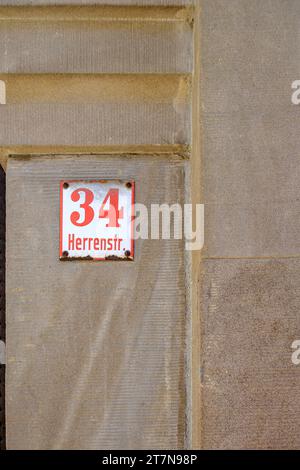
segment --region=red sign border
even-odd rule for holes
[[[135,192],[135,181],[129,180],[125,180],[113,179],[107,180],[102,179],[98,180],[60,180],[60,202],[59,231],[60,229],[59,238],[59,260],[68,260],[67,258],[63,257],[62,253],[63,253],[62,247],[63,243],[63,187],[64,183],[84,183],[88,184],[93,183],[107,183],[112,182],[127,183],[131,183],[131,244],[131,248],[130,257],[126,258],[120,258],[116,257],[115,259],[111,258],[92,258],[88,261],[134,261],[134,254],[135,247],[133,235],[134,231],[134,214]],[[70,260],[78,261],[86,259],[82,258],[72,257],[68,259]]]

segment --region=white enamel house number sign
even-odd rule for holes
[[[133,181],[103,180],[88,181],[84,180],[64,180],[60,184],[60,260],[134,260],[134,252],[133,227],[134,221],[134,192],[135,186]]]

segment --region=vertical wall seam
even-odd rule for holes
[[[191,361],[192,373],[192,411],[191,415],[192,427],[192,449],[201,449],[202,431],[201,433],[202,421],[202,405],[200,372],[201,368],[201,264],[201,251],[196,251],[192,253],[192,296],[191,300],[192,304],[192,357]],[[192,95],[192,143],[191,166],[191,184],[192,200],[193,206],[202,202],[201,163],[202,156],[201,101],[201,88],[200,84],[201,76],[201,9],[200,0],[195,3],[194,30],[194,63]]]

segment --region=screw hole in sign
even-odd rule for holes
[[[134,260],[134,253],[133,227],[134,221],[134,197],[135,183],[130,181],[110,180],[89,181],[83,180],[70,180],[61,182],[60,189],[60,260],[72,260],[76,259],[87,260]]]

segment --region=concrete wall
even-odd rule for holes
[[[191,115],[190,88],[193,65],[193,32],[189,10],[180,7],[147,9],[96,7],[85,9],[2,9],[0,68],[1,79],[6,82],[7,103],[0,111],[0,144],[7,163],[7,336],[6,413],[7,448],[12,449],[180,449],[189,445],[187,413],[187,369],[188,360],[186,336],[190,317],[187,298],[185,254],[183,240],[137,241],[134,263],[110,261],[94,263],[87,261],[63,263],[59,259],[59,180],[64,179],[129,179],[135,181],[137,203],[184,203],[187,194],[189,169],[188,149],[191,139]],[[64,149],[59,156],[53,148]]]
[[[299,281],[298,198],[299,174],[297,106],[291,105],[291,84],[300,75],[298,50],[300,5],[297,0],[200,0],[194,3],[202,11],[194,23],[195,54],[193,63],[191,19],[168,9],[168,24],[149,24],[149,10],[140,29],[127,18],[127,28],[121,20],[122,42],[115,28],[85,29],[57,26],[65,41],[75,38],[84,54],[76,56],[76,48],[62,49],[62,62],[56,49],[47,52],[56,31],[50,24],[43,30],[35,18],[32,29],[25,23],[19,33],[15,18],[2,23],[3,50],[0,73],[98,73],[137,74],[137,82],[146,74],[180,74],[182,80],[194,76],[192,115],[187,96],[175,87],[168,97],[163,93],[154,99],[103,103],[103,97],[93,104],[51,101],[43,103],[37,89],[35,105],[25,98],[16,102],[17,91],[9,95],[13,100],[0,115],[2,126],[0,140],[4,154],[39,153],[38,146],[66,146],[112,146],[117,154],[124,144],[133,146],[142,157],[132,160],[97,156],[94,160],[62,157],[10,158],[8,165],[8,329],[9,363],[7,399],[8,441],[9,448],[114,447],[181,447],[190,443],[184,436],[190,424],[184,417],[184,408],[192,421],[194,447],[208,448],[299,448],[300,382],[298,369],[291,361],[291,342],[300,338],[298,285]],[[186,305],[182,246],[160,244],[154,261],[150,244],[140,248],[138,266],[129,274],[105,267],[110,280],[120,277],[121,287],[131,292],[125,307],[118,309],[120,298],[104,301],[101,317],[107,320],[103,331],[96,307],[107,294],[107,287],[97,292],[98,281],[87,264],[76,270],[70,262],[60,274],[55,253],[57,210],[54,187],[60,175],[102,173],[102,164],[110,176],[120,167],[121,175],[135,174],[145,192],[139,194],[149,202],[155,197],[184,199],[183,172],[192,165],[192,199],[199,202],[201,195],[206,207],[206,244],[200,260],[197,254],[192,256],[192,344],[193,408],[188,410],[183,375],[191,391],[184,355]],[[107,1],[76,3],[85,4],[183,6],[192,3],[187,0]],[[109,354],[111,343],[120,330],[133,358],[116,350],[121,362],[115,364]],[[71,296],[70,275],[91,294],[83,299]],[[191,164],[177,161],[175,146],[182,146],[181,151],[191,144]],[[81,350],[94,358],[86,369],[80,362],[78,337]],[[66,285],[62,308],[55,298],[63,281]],[[159,317],[162,309],[165,335],[152,319]],[[57,336],[64,359],[57,372],[61,352],[52,345]],[[140,89],[154,97],[153,89],[142,80]],[[144,361],[153,372],[153,384],[144,373]],[[87,273],[92,275],[92,292],[81,276]],[[163,275],[165,291],[161,291],[155,279]],[[41,0],[32,4],[68,4],[68,1],[45,2]],[[101,45],[108,39],[112,46],[109,54]],[[41,232],[50,247],[45,256]],[[157,157],[151,156],[155,148],[167,152]],[[21,230],[26,249],[20,256]],[[19,47],[20,38],[26,38],[28,48]],[[87,342],[75,335],[83,328]],[[36,228],[37,213],[42,223],[42,232]],[[112,320],[108,313],[118,311],[122,315]],[[153,403],[144,412],[145,396]],[[24,5],[30,2],[16,0],[9,5]],[[157,366],[156,350],[164,351]],[[107,360],[105,368],[98,366],[102,356]],[[44,38],[39,47],[31,48],[37,39]],[[80,322],[78,316],[83,310],[85,322]],[[140,273],[143,281],[142,292],[138,284]],[[29,208],[29,218],[25,218],[25,203]],[[163,176],[164,187],[155,187]],[[129,328],[124,328],[124,321],[132,321]],[[24,329],[26,316],[32,321]],[[55,408],[63,402],[63,413]],[[199,271],[201,276],[200,291],[197,283]],[[116,370],[116,376],[109,376],[109,370]],[[133,389],[132,378],[140,385]],[[139,349],[132,347],[140,338]],[[14,292],[18,284],[24,291]],[[52,229],[46,231],[49,218]],[[72,338],[66,326],[71,324]]]
[[[299,232],[299,192],[300,174],[298,118],[299,109],[291,104],[291,83],[300,76],[298,41],[299,37],[300,3],[296,0],[208,0],[202,2],[202,53],[203,165],[204,199],[206,206],[206,248],[203,254],[202,329],[202,375],[203,393],[202,444],[204,448],[299,448],[300,386],[300,369],[291,362],[291,343],[300,337],[299,310],[300,243]]]
[[[63,179],[133,179],[136,185],[136,201],[148,206],[152,203],[182,203],[184,196],[184,161],[165,158],[123,156],[9,158],[7,172],[7,382],[6,386],[7,442],[9,449],[154,449],[183,448],[185,444],[185,360],[186,306],[183,241],[179,240],[140,240],[136,242],[134,263],[111,261],[97,262],[83,261],[63,262],[59,260],[59,182]]]

